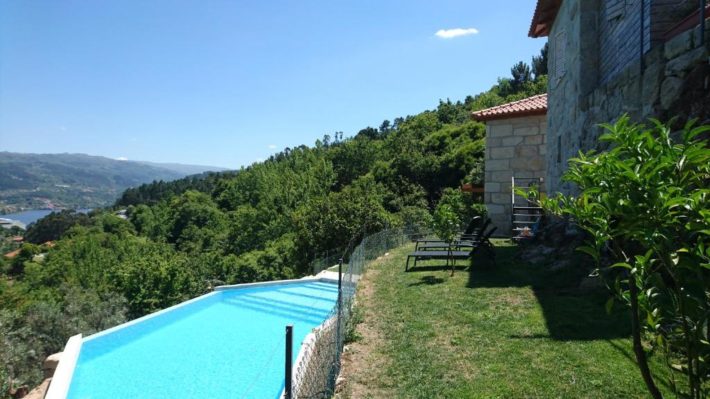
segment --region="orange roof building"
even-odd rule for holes
[[[539,115],[546,115],[547,111],[547,94],[545,93],[517,101],[477,111],[473,113],[473,118],[479,121],[486,121],[500,119],[506,119],[516,117]]]
[[[19,255],[21,251],[21,249],[17,249],[17,250],[12,251],[5,254],[4,253],[4,257],[8,259],[12,259]]]
[[[515,207],[527,207],[525,200],[513,194],[513,185],[526,187],[532,184],[539,185],[543,189],[541,183],[546,173],[547,111],[547,94],[542,94],[474,112],[472,118],[486,123],[484,202],[493,225],[497,228],[496,233],[508,237],[516,235],[529,224],[534,223],[536,219],[531,216],[517,221]]]

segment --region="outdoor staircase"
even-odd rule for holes
[[[517,178],[513,175],[511,183],[512,190],[511,195],[511,205],[512,239],[517,241],[533,238],[536,229],[536,225],[541,219],[543,215],[543,209],[529,199],[529,197],[520,195],[515,191],[521,189],[526,191],[534,186],[542,189],[544,181],[543,178]]]

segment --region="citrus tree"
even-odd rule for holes
[[[566,216],[589,233],[589,243],[577,249],[590,255],[597,263],[597,272],[608,277],[607,282],[618,298],[630,306],[633,346],[638,365],[651,397],[662,398],[648,366],[647,353],[649,349],[661,349],[671,370],[668,384],[679,396],[693,398],[705,397],[709,393],[710,367],[710,206],[710,150],[703,136],[710,126],[695,127],[691,121],[679,132],[673,133],[668,125],[654,120],[652,126],[631,123],[624,115],[613,125],[603,125],[605,132],[599,139],[611,144],[611,149],[603,153],[589,152],[572,159],[563,180],[574,183],[580,191],[576,196],[559,195],[539,201],[549,213]]]
[[[458,233],[460,226],[460,219],[459,217],[451,205],[444,203],[440,203],[435,210],[433,220],[433,228],[438,237],[447,243],[447,250],[449,257],[446,264],[451,264],[451,275],[453,275],[455,270],[452,256],[452,246]]]

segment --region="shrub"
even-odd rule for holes
[[[625,115],[612,125],[603,125],[607,132],[599,139],[612,145],[611,149],[603,153],[588,152],[572,159],[563,179],[577,185],[580,191],[576,197],[559,195],[540,202],[546,210],[559,215],[567,215],[591,235],[590,243],[577,249],[593,257],[597,263],[597,271],[611,278],[610,285],[618,298],[629,305],[632,316],[632,330],[634,350],[644,380],[652,396],[661,397],[648,368],[645,349],[641,340],[644,332],[649,338],[648,345],[662,349],[671,368],[669,385],[681,396],[695,398],[707,396],[710,376],[710,229],[709,184],[710,180],[710,150],[705,142],[697,138],[710,129],[710,125],[696,128],[689,122],[675,138],[668,126],[654,120],[652,127],[631,123]],[[684,378],[680,387],[674,376],[680,373]],[[605,257],[611,258],[611,262],[604,262]]]
[[[449,252],[451,251],[451,246],[460,228],[460,219],[451,205],[444,203],[440,203],[437,207],[434,213],[433,226],[432,226],[438,237],[447,243]],[[454,273],[453,260],[448,259],[452,266],[451,272],[452,276]]]

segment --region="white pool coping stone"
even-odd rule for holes
[[[70,386],[83,341],[81,333],[73,336],[68,340],[51,381],[45,397],[45,399],[65,399],[68,395]]]

